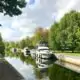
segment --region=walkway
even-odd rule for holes
[[[6,60],[2,59],[0,59],[0,80],[24,80],[24,78],[11,66]]]
[[[74,64],[80,66],[80,56],[76,56],[66,55],[62,53],[59,53],[55,54],[58,59],[64,61]]]

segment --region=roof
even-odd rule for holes
[[[48,49],[50,49],[48,47],[40,46],[39,45],[38,49],[45,49],[43,50]]]

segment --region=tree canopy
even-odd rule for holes
[[[25,0],[0,0],[0,12],[4,14],[4,15],[8,15],[12,17],[14,15],[15,16],[16,15],[20,15],[22,13],[21,8],[23,8],[27,5],[26,4]]]
[[[75,11],[72,11],[64,15],[64,17],[59,21],[61,22],[58,22],[52,25],[50,31],[50,46],[53,48],[60,50],[64,50],[69,49],[67,50],[72,50],[72,52],[75,50],[80,50],[80,13]]]
[[[3,41],[2,38],[1,33],[0,36],[0,55],[1,53],[4,57],[5,53],[5,46]]]

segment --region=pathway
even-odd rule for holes
[[[24,80],[24,79],[21,74],[18,73],[17,70],[16,70],[12,67],[13,66],[9,64],[6,60],[2,59],[0,59],[0,80]]]

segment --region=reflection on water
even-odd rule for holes
[[[80,80],[80,74],[77,73],[71,70],[67,69],[64,67],[59,66],[57,64],[53,65],[50,69],[49,67],[49,76],[50,80]]]
[[[20,72],[26,80],[35,80],[35,77],[33,67],[31,64],[26,64],[24,61],[24,63],[18,58],[11,58],[7,57],[6,60],[11,64],[12,64],[13,67],[19,71],[17,72]]]
[[[55,63],[61,66],[71,70],[75,72],[80,73],[80,66],[79,66],[72,64],[71,64],[67,62],[66,63],[63,61],[56,61]]]
[[[52,60],[46,59],[36,58],[36,64],[39,69],[44,69],[49,67],[52,62]]]
[[[36,61],[35,59],[36,64],[37,68],[36,66],[35,72],[37,79],[45,80],[49,80],[48,72],[48,68],[52,65],[50,64],[53,64],[53,61],[49,59],[43,59],[36,57]]]
[[[29,57],[20,56],[21,57],[15,58],[15,57],[14,58],[6,57],[6,59],[9,63],[12,64],[12,66],[14,66],[16,70],[17,69],[17,71],[19,71],[25,79],[25,80],[80,80],[80,74],[77,73],[71,70],[70,70],[61,66],[63,64],[63,65],[66,65],[66,63],[62,63],[62,64],[58,62],[58,64],[53,64],[54,63],[54,60],[42,59],[41,58],[32,59],[30,56]],[[61,64],[60,66],[59,64]]]

